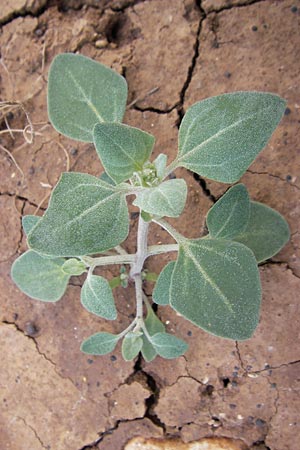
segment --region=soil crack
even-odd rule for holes
[[[46,449],[47,450],[49,450],[49,446],[46,446],[43,442],[41,438],[39,436],[36,430],[29,424],[28,424],[24,418],[20,416],[16,416],[16,418],[21,420],[25,425],[27,427],[33,432],[37,440],[38,440],[42,447]]]
[[[39,355],[43,357],[46,361],[52,365],[57,375],[62,379],[67,380],[72,383],[72,384],[78,391],[78,388],[71,378],[66,376],[64,376],[58,371],[56,363],[43,352],[41,351],[37,342],[37,341],[34,336],[28,334],[19,326],[14,322],[3,320],[1,323],[5,325],[9,325],[14,327],[17,331],[21,333],[29,339],[33,341],[37,351]]]

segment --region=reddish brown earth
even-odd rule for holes
[[[300,79],[299,0],[172,0],[135,1],[131,0],[3,0],[0,10],[0,40],[1,54],[0,77],[1,101],[22,102],[37,133],[33,144],[26,144],[21,134],[15,134],[14,140],[6,133],[1,133],[0,161],[1,307],[0,343],[1,353],[0,378],[0,450],[57,450],[210,449],[295,450],[299,445],[299,383],[300,353],[299,330],[300,254],[299,204],[300,190],[299,166]],[[258,90],[278,93],[288,101],[286,114],[267,147],[243,178],[253,198],[279,210],[289,222],[292,234],[290,242],[280,253],[260,268],[264,295],[260,324],[252,339],[242,343],[221,340],[202,332],[167,308],[160,307],[158,313],[169,329],[188,341],[189,349],[186,355],[173,362],[156,358],[151,364],[122,362],[119,348],[110,356],[90,358],[79,352],[80,341],[98,330],[118,331],[124,328],[134,310],[132,288],[116,291],[118,320],[112,323],[93,317],[79,305],[80,280],[74,279],[63,299],[55,305],[30,300],[15,287],[10,278],[11,263],[27,248],[21,228],[21,215],[45,209],[50,191],[62,171],[73,170],[99,174],[101,166],[91,145],[79,144],[60,136],[47,124],[46,99],[47,72],[53,56],[64,51],[79,52],[111,66],[126,76],[129,86],[129,98],[125,122],[153,133],[157,137],[155,153],[167,152],[171,160],[175,154],[179,119],[188,106],[204,97],[237,90]],[[177,223],[179,230],[192,238],[203,233],[206,211],[227,187],[221,184],[195,180],[190,172],[180,170],[190,189],[187,208]],[[25,112],[18,105],[6,110],[7,122],[12,129],[21,129],[27,125]],[[167,241],[167,235],[154,226],[151,230],[151,244]],[[148,268],[162,267],[167,259],[148,262]],[[132,235],[126,244],[128,250],[135,251]],[[132,215],[133,235],[136,228],[136,218]],[[2,119],[1,130],[7,130],[7,125]]]

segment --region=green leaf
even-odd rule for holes
[[[164,358],[169,359],[177,358],[185,353],[188,347],[188,345],[182,340],[173,335],[165,333],[157,333],[151,337],[151,342],[155,349],[158,354],[159,355]]]
[[[172,307],[186,318],[201,328],[215,335],[235,340],[243,340],[251,337],[258,323],[261,297],[261,291],[258,267],[253,253],[246,247],[238,243],[221,239],[197,239],[195,240],[186,240],[184,244],[180,246],[178,257],[174,270],[171,284],[170,303]]]
[[[26,235],[26,237],[38,222],[39,222],[40,218],[39,216],[29,215],[27,215],[22,217],[22,224],[24,231]]]
[[[132,360],[138,355],[142,348],[143,344],[143,342],[142,338],[138,335],[134,335],[134,333],[128,333],[124,338],[122,344],[122,355],[125,361],[130,361]]]
[[[100,180],[110,185],[116,186],[114,185],[116,185],[114,181],[110,178],[106,172],[103,172],[99,177]]]
[[[256,202],[251,202],[250,217],[247,228],[233,239],[239,242],[250,248],[254,254],[258,262],[262,262],[278,253],[288,241],[290,237],[290,233],[288,224],[281,214],[266,205]]]
[[[121,122],[125,111],[127,96],[127,84],[124,78],[111,69],[82,55],[67,53],[57,55],[52,62],[49,73],[48,86],[48,112],[51,123],[57,131],[67,136],[80,141],[93,142],[93,129],[95,124],[99,122]]]
[[[62,270],[67,274],[73,276],[78,276],[82,274],[86,271],[86,267],[84,263],[74,258],[72,258],[65,261],[62,267]]]
[[[98,155],[101,161],[103,166],[110,177],[118,184],[131,178],[134,172],[142,171],[144,163],[149,159],[154,143],[154,137],[147,133],[136,128],[131,127],[127,125],[116,123],[97,123],[94,128],[94,141]]]
[[[246,229],[250,215],[250,202],[248,193],[246,187],[241,183],[230,188],[213,206],[209,211],[206,219],[209,232],[211,237],[217,238],[230,239]]]
[[[115,188],[90,175],[70,172],[63,174],[52,194],[49,206],[45,214],[31,232],[28,237],[29,246],[36,251],[46,255],[63,256],[80,256],[99,253],[112,248],[119,244],[127,237],[129,223],[127,206],[124,194],[120,192]]]
[[[275,94],[258,92],[235,92],[210,98],[195,104],[189,108],[182,121],[179,132],[179,151],[177,161],[177,166],[182,166],[202,176],[221,182],[232,183],[237,182],[268,141],[284,113],[286,102]]]
[[[169,300],[171,281],[175,265],[175,261],[171,261],[164,267],[159,276],[152,294],[152,298],[155,303],[161,305],[169,305]]]
[[[31,250],[29,250],[19,257],[12,265],[11,274],[13,280],[21,291],[23,292],[31,298],[47,302],[54,302],[60,299],[63,295],[66,289],[70,276],[63,271],[62,267],[65,261],[63,258],[58,258],[52,259],[46,258]]]
[[[82,287],[81,292],[81,302],[84,307],[90,312],[104,318],[109,320],[113,320],[117,318],[117,313],[115,305],[111,287],[106,279],[100,276],[94,275],[88,275],[88,276]]]
[[[91,336],[87,339],[81,344],[81,351],[87,354],[96,355],[104,355],[114,350],[116,346],[120,336],[105,332],[101,332],[95,334]]]
[[[153,311],[151,307],[149,307],[147,313],[146,319],[144,320],[144,324],[150,336],[152,336],[157,333],[164,332],[165,328],[164,324],[161,322]],[[157,354],[156,350],[144,334],[142,337],[143,341],[142,354],[145,361],[149,362],[153,360]]]
[[[156,169],[157,177],[162,180],[164,177],[167,161],[167,155],[165,154],[159,154],[153,163]]]
[[[137,193],[133,204],[143,210],[151,214],[158,216],[178,217],[181,213],[185,205],[187,193],[187,187],[185,181],[182,179],[173,179],[164,182],[157,186],[150,188],[146,188]]]

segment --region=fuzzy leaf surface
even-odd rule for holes
[[[255,256],[258,263],[270,258],[278,253],[288,241],[290,237],[290,232],[288,224],[282,215],[275,210],[259,202],[251,202],[250,217],[247,228],[241,233],[234,238],[234,240],[243,244],[251,249]]]
[[[88,275],[88,276],[83,285],[81,291],[81,302],[84,307],[90,312],[96,315],[104,318],[109,320],[113,320],[117,318],[117,313],[115,305],[111,287],[106,279],[100,276],[94,275]]]
[[[178,166],[182,166],[200,175],[210,179],[226,183],[233,183],[238,181],[268,141],[279,122],[285,110],[285,101],[276,95],[262,92],[235,92],[214,97],[198,102],[189,108],[182,121],[179,132],[179,141]]]
[[[155,349],[158,355],[164,358],[169,359],[177,358],[185,353],[188,347],[188,345],[182,340],[173,335],[166,333],[157,333],[151,337],[151,342]]]
[[[56,56],[51,64],[48,82],[48,112],[51,123],[57,131],[73,139],[86,142],[93,142],[93,129],[95,124],[99,122],[121,122],[125,111],[127,96],[127,84],[125,79],[113,70],[84,56],[70,53],[64,53]]]
[[[163,305],[169,305],[169,300],[171,281],[175,265],[175,261],[171,261],[164,267],[159,276],[155,285],[152,295],[153,300],[156,304]]]
[[[24,231],[26,235],[26,237],[38,222],[40,219],[40,217],[38,216],[31,215],[27,215],[22,217],[22,224]]]
[[[141,350],[143,345],[143,341],[141,337],[139,336],[134,336],[134,333],[128,333],[124,338],[122,344],[122,355],[125,361],[130,361],[134,359],[139,353]]]
[[[221,239],[198,239],[194,240],[186,240],[184,244],[180,246],[178,257],[174,270],[171,283],[170,304],[174,309],[197,326],[215,335],[235,340],[243,340],[251,337],[258,323],[261,295],[260,279],[256,261],[252,251],[245,246],[234,242]]]
[[[134,172],[143,170],[143,164],[149,159],[154,143],[154,137],[148,133],[133,127],[127,125],[116,123],[97,123],[94,128],[94,141],[96,150],[104,168],[110,177],[118,184],[131,178]]]
[[[129,223],[127,206],[124,194],[120,192],[113,186],[109,185],[90,175],[70,172],[63,174],[52,194],[48,209],[39,222],[29,234],[28,239],[29,246],[38,252],[51,256],[79,256],[98,253],[114,247],[119,244],[127,237]]]
[[[213,206],[209,211],[206,219],[209,232],[211,237],[217,238],[230,239],[245,230],[249,221],[250,213],[250,202],[248,193],[246,187],[241,183],[230,188]]]
[[[150,336],[152,336],[157,333],[164,332],[165,328],[164,324],[161,322],[153,311],[151,307],[148,310],[144,323],[148,332]],[[143,341],[142,354],[145,361],[149,362],[153,360],[156,356],[157,352],[151,343],[144,334],[142,337]]]
[[[181,213],[185,205],[187,193],[187,187],[185,181],[182,179],[173,179],[164,182],[157,186],[150,188],[146,188],[136,194],[136,198],[133,203],[147,213],[162,217],[164,216],[173,217],[178,217]]]
[[[93,335],[86,339],[81,345],[81,351],[87,354],[96,355],[104,355],[114,350],[116,346],[120,336],[105,332],[101,332]]]
[[[55,302],[61,298],[66,290],[70,275],[67,274],[61,269],[65,261],[63,258],[58,258],[52,259],[46,258],[31,250],[29,250],[19,257],[12,265],[11,274],[13,280],[22,292],[23,292],[31,298],[47,302]]]
[[[67,274],[73,276],[78,276],[82,274],[86,271],[86,267],[84,263],[74,258],[72,258],[65,261],[62,267],[62,270]]]

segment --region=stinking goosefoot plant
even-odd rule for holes
[[[284,113],[285,101],[276,95],[259,92],[237,92],[220,95],[196,103],[188,109],[180,125],[177,157],[168,164],[166,154],[159,154],[154,161],[149,161],[155,140],[152,135],[141,130],[121,123],[125,111],[127,96],[127,84],[124,78],[112,70],[84,56],[66,53],[56,56],[50,68],[48,87],[48,110],[50,120],[57,131],[75,140],[94,143],[97,152],[105,171],[98,177],[82,173],[63,173],[52,193],[48,208],[42,217],[28,215],[22,218],[30,249],[20,256],[12,265],[12,278],[19,288],[30,297],[47,302],[55,302],[63,296],[70,278],[88,272],[81,290],[81,304],[90,312],[105,319],[114,320],[118,316],[111,289],[120,285],[126,287],[129,279],[135,283],[136,303],[136,316],[130,325],[118,334],[99,332],[87,338],[80,347],[83,352],[93,355],[103,355],[113,351],[118,341],[122,339],[122,355],[126,361],[133,360],[141,352],[146,361],[151,361],[157,355],[169,359],[182,355],[188,348],[184,341],[165,331],[165,326],[157,317],[143,291],[143,279],[155,281],[152,298],[157,305],[168,305],[194,324],[212,334],[234,340],[244,340],[250,338],[258,324],[261,295],[260,277],[257,264],[276,254],[289,239],[289,229],[285,220],[279,213],[265,205],[250,200],[246,187],[242,184],[235,184],[210,209],[206,218],[208,235],[197,239],[188,239],[173,228],[164,217],[179,217],[185,205],[187,193],[186,181],[169,176],[179,167],[183,167],[203,177],[225,183],[236,183],[266,144]],[[140,209],[137,236],[137,249],[135,254],[128,254],[120,244],[128,237],[129,221],[126,197],[135,194],[133,204]],[[177,252],[177,259],[167,264],[157,278],[143,269],[146,258],[167,252]],[[175,244],[147,246],[147,235],[152,222],[158,224],[174,238]],[[94,268],[113,264],[120,264],[120,275],[109,281],[94,273]]]

